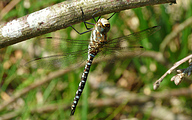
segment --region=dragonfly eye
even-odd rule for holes
[[[104,25],[106,28],[110,28],[110,24],[106,24]]]

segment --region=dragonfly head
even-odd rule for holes
[[[110,24],[108,20],[103,18],[99,19],[96,25],[97,29],[100,33],[107,33],[110,29]]]

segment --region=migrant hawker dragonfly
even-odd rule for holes
[[[74,98],[73,103],[71,107],[71,114],[72,116],[75,112],[75,110],[79,100],[84,88],[85,84],[87,80],[88,74],[94,58],[99,53],[107,50],[108,51],[120,50],[129,49],[130,47],[131,46],[121,47],[119,43],[126,41],[126,42],[133,41],[139,41],[147,37],[148,37],[160,29],[160,27],[159,26],[155,26],[135,33],[113,39],[107,39],[107,34],[110,29],[110,25],[109,20],[114,14],[109,18],[108,19],[100,18],[100,16],[98,20],[97,21],[94,17],[94,13],[93,15],[93,19],[95,22],[95,24],[87,22],[84,21],[85,26],[87,29],[87,31],[83,32],[84,33],[79,33],[75,28],[71,26],[78,34],[80,34],[80,35],[88,32],[91,31],[91,36],[89,42],[87,43],[88,45],[88,51],[87,49],[80,51],[78,51],[71,53],[66,54],[49,56],[36,59],[33,60],[28,62],[27,64],[40,63],[40,65],[44,64],[44,62],[40,62],[46,59],[46,61],[50,61],[49,64],[49,65],[56,61],[57,62],[61,62],[65,63],[65,60],[69,59],[69,58],[77,55],[88,54],[87,56],[88,56],[87,60],[83,73],[81,77],[81,82],[80,80],[79,86]],[[66,40],[69,42],[75,42],[80,45],[86,45],[84,43],[87,41],[83,41],[82,44],[80,43],[81,41]],[[90,24],[95,26],[92,28],[88,28],[86,24]],[[81,7],[82,14],[83,20],[84,18],[84,13]],[[141,48],[143,48],[140,46],[136,46]]]

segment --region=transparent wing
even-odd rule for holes
[[[35,49],[35,52],[36,50],[38,54],[42,54],[43,57],[33,59],[21,66],[27,67],[38,68],[49,69],[53,69],[64,68],[73,64],[78,63],[80,64],[87,59],[87,55],[89,40],[80,40],[66,39],[54,37],[48,37],[44,38],[41,38],[34,43],[39,45],[36,46],[39,46],[40,49]]]
[[[116,38],[109,40],[108,39],[108,43],[107,43],[102,51],[103,54],[106,55],[110,54],[113,50],[113,54],[120,55],[125,53],[126,51],[126,54],[130,54],[132,57],[137,56],[141,54],[142,54],[145,49],[145,48],[142,47],[139,42],[140,41],[143,39],[148,37],[153,34],[159,30],[160,30],[161,27],[159,26],[155,26],[138,32],[132,33],[134,34],[129,34],[129,35]]]
[[[53,37],[47,37],[42,39],[53,40],[57,40],[61,41],[72,44],[77,45],[87,45],[88,44],[90,40],[80,40],[68,39]]]
[[[47,42],[51,42],[50,45],[45,45],[52,49],[53,51],[57,50],[59,45],[64,47],[60,47],[62,48],[66,48],[61,50],[62,53],[61,54],[53,55],[45,57],[35,59],[30,61],[25,64],[25,66],[29,66],[41,68],[55,69],[56,68],[63,68],[70,65],[77,63],[81,63],[80,64],[87,59],[87,53],[88,49],[87,49],[89,42],[89,40],[75,40],[58,38],[48,37],[45,39],[49,41]],[[105,56],[109,54],[114,54],[112,55],[118,54],[118,55],[122,53],[120,52],[130,52],[130,54],[134,56],[137,55],[141,54],[142,52],[143,47],[139,45],[135,44],[136,43],[147,37],[148,37],[160,29],[160,27],[159,26],[156,26],[149,28],[142,31],[131,34],[126,36],[120,37],[114,39],[108,40],[108,42],[103,48],[102,52],[98,54]],[[68,53],[64,53],[63,55],[63,51],[69,51]],[[101,57],[96,58],[99,59],[101,59]],[[78,49],[81,48],[81,50]],[[135,54],[133,53],[134,51],[135,53]]]
[[[25,67],[39,68],[48,69],[53,69],[64,68],[74,64],[77,63],[80,65],[81,64],[85,61],[86,61],[87,57],[87,49],[85,49],[83,50],[63,54],[59,54],[43,57],[34,59],[24,64]]]
[[[39,43],[40,47],[48,51],[59,53],[63,53],[63,51],[77,51],[78,48],[83,48],[84,46],[84,48],[88,46],[90,40],[80,40],[68,39],[53,37],[48,37],[44,38],[40,38],[40,40],[36,41]]]
[[[132,49],[142,48],[142,46],[138,45],[139,41],[143,40],[143,39],[148,37],[153,34],[159,30],[160,30],[161,27],[159,26],[155,26],[138,32],[132,33],[134,34],[129,34],[129,35],[116,38],[109,40],[108,41],[108,45],[110,45],[106,48],[113,50],[120,50],[127,49],[127,48],[131,50]]]

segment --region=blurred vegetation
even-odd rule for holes
[[[191,118],[192,113],[191,94],[183,95],[160,97],[174,90],[181,90],[192,89],[192,82],[191,77],[187,77],[180,85],[176,86],[170,79],[174,74],[168,75],[166,77],[158,90],[153,91],[153,83],[163,75],[174,63],[190,54],[192,50],[192,26],[188,26],[166,45],[166,47],[163,51],[163,58],[166,62],[160,63],[152,58],[139,56],[132,58],[119,58],[115,62],[111,63],[105,61],[94,64],[91,68],[87,83],[74,115],[74,119],[112,119],[116,120],[128,118],[147,119],[163,119],[163,117],[171,115],[182,115],[185,117]],[[31,90],[26,94],[18,99],[0,112],[0,116],[13,115],[12,119],[51,119],[70,119],[70,108],[80,81],[80,77],[85,67],[81,67],[60,76],[41,86]],[[165,37],[169,34],[179,25],[192,16],[192,4],[191,0],[177,0],[177,4],[169,5],[169,4],[150,6],[122,11],[114,16],[110,19],[111,29],[108,36],[111,38],[122,36],[154,26],[161,26],[161,30],[148,38],[140,41],[140,44],[146,48],[146,52],[151,51],[160,52],[160,46]],[[6,48],[0,49],[0,99],[1,104],[20,91],[56,70],[45,70],[41,68],[24,68],[19,66],[34,58],[43,56],[50,52],[45,49],[38,49],[42,45],[39,41],[41,38],[50,36],[70,39],[83,40],[89,40],[90,33],[79,36],[71,27],[66,29],[61,30],[28,40],[24,42],[13,45]],[[52,5],[64,1],[62,0],[22,0],[17,4],[1,19],[1,23],[3,23],[26,15]],[[73,26],[81,32],[86,30],[83,23]],[[0,2],[0,11],[11,1],[8,0]],[[74,51],[86,48],[70,46],[73,49],[68,49],[67,52]],[[65,51],[63,44],[56,47],[59,51]],[[188,63],[179,66],[179,68],[186,68]],[[167,115],[160,112],[161,107]],[[44,47],[55,47],[51,45],[49,46],[44,45]],[[154,95],[161,95],[155,99]],[[104,18],[107,18],[111,15],[105,15]],[[154,111],[158,111],[159,117]],[[128,95],[127,100],[124,96]],[[145,99],[149,97],[154,99]],[[74,58],[74,61],[79,58]]]

